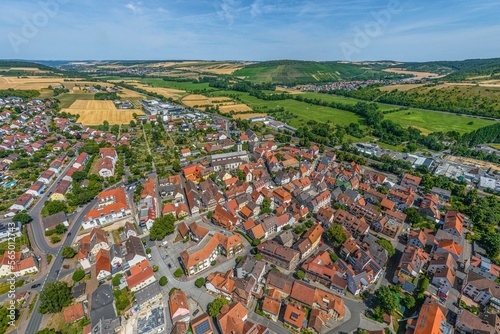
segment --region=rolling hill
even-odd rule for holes
[[[285,60],[276,60],[256,63],[247,66],[234,72],[234,76],[246,79],[255,82],[267,82],[291,85],[298,84],[323,83],[344,80],[392,79],[404,77],[393,73],[384,72],[367,63],[324,62]]]

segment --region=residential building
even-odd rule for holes
[[[183,268],[188,276],[193,275],[210,267],[212,261],[216,261],[219,254],[223,255],[227,257],[232,257],[243,250],[243,241],[239,235],[237,234],[226,236],[217,232],[208,232],[198,244],[180,253]]]

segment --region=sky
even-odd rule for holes
[[[500,19],[500,0],[254,0],[40,0],[1,0],[0,8],[0,59],[58,60],[243,60],[254,61],[278,59],[292,59],[326,61],[343,60],[352,61],[373,60],[424,61],[500,57]]]

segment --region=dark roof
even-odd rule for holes
[[[72,288],[72,296],[75,300],[76,299],[81,296],[85,293],[86,285],[86,283],[80,283],[76,285]]]
[[[145,257],[146,257],[146,253],[141,240],[139,237],[134,236],[130,236],[126,242],[126,247],[127,253],[125,257],[126,261],[129,261],[135,257],[135,255],[139,255]]]
[[[114,303],[114,297],[112,289],[109,284],[103,284],[95,290],[92,295],[92,299],[90,316],[94,333],[114,333],[114,328],[116,328],[116,324],[118,318],[118,325],[120,324],[120,319],[116,315],[113,303]],[[97,330],[96,332],[96,326],[99,326]]]
[[[139,305],[145,302],[161,293],[159,285],[156,283],[147,286],[140,290],[135,292],[135,298],[137,302]]]
[[[67,221],[67,217],[65,213],[63,212],[59,212],[57,213],[43,218],[43,223],[44,229],[50,229],[54,227],[59,224],[61,224],[66,221]]]

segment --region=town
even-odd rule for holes
[[[0,100],[0,157],[2,209],[0,277],[16,277],[17,328],[24,333],[47,333],[60,322],[80,333],[372,333],[497,333],[499,329],[500,291],[497,286],[500,268],[495,262],[500,246],[495,240],[477,239],[472,225],[498,219],[498,199],[483,190],[499,191],[500,183],[497,173],[435,156],[393,152],[371,143],[359,143],[344,147],[327,147],[313,143],[302,145],[291,127],[266,116],[237,120],[154,99],[139,101],[146,114],[134,116],[129,124],[88,126],[78,122],[79,116],[59,110],[57,98],[42,99],[10,96]],[[378,163],[389,161],[408,168],[398,175]],[[10,237],[15,236],[15,265],[9,264]],[[1,302],[6,301],[10,283],[2,283]],[[116,100],[119,109],[132,109],[132,102]]]

